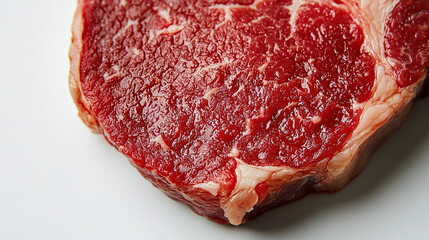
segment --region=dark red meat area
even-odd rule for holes
[[[385,39],[385,44],[386,54],[392,63],[397,79],[398,85],[404,87],[416,82],[425,76],[429,67],[429,0],[401,0],[389,15],[386,22]]]
[[[209,181],[223,183],[221,191],[230,191],[235,183],[236,158],[251,165],[303,167],[331,157],[340,150],[358,123],[361,110],[352,106],[370,98],[374,80],[374,58],[361,47],[364,39],[362,31],[347,12],[333,6],[316,4],[304,5],[291,18],[290,1],[265,1],[257,5],[250,1],[220,1],[213,3],[202,1],[175,1],[168,4],[161,1],[126,1],[127,5],[105,0],[88,2],[84,8],[83,50],[81,68],[82,90],[109,141],[132,159],[137,166],[159,173],[177,185],[194,184]]]

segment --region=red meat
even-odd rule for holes
[[[166,1],[144,0],[79,0],[73,26],[73,37],[70,52],[71,63],[70,88],[83,120],[93,131],[103,134],[108,141],[126,156],[142,175],[172,198],[186,203],[197,213],[217,222],[239,224],[269,209],[299,198],[311,192],[337,191],[361,171],[375,143],[404,116],[420,88],[427,73],[429,62],[429,5],[427,0],[343,0],[308,1],[304,0],[172,0]]]

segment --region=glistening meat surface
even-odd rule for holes
[[[196,212],[218,222],[229,222],[236,225],[259,213],[314,191],[335,191],[341,188],[362,169],[373,142],[395,125],[406,111],[422,83],[427,72],[429,47],[429,8],[426,0],[376,1],[306,1],[302,0],[210,1],[182,1],[80,0],[73,25],[73,40],[70,52],[71,62],[70,87],[84,122],[95,131],[103,134],[110,143],[128,157],[141,174],[171,197],[186,203]]]

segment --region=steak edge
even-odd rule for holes
[[[147,167],[134,159],[124,146],[113,139],[111,130],[107,127],[94,107],[91,97],[92,92],[83,87],[86,79],[81,78],[82,70],[83,56],[85,41],[83,37],[85,23],[84,12],[92,6],[90,1],[79,0],[72,28],[73,35],[70,50],[71,65],[69,79],[70,91],[79,110],[79,116],[94,132],[103,134],[110,143],[127,156],[140,173],[153,184],[173,199],[186,203],[194,212],[217,222],[238,225],[270,209],[300,198],[311,192],[334,192],[340,190],[352,179],[362,171],[371,153],[382,137],[398,125],[409,109],[425,78],[428,62],[428,34],[421,36],[417,40],[394,45],[392,41],[400,39],[398,32],[386,28],[386,22],[393,26],[407,18],[396,17],[391,14],[404,12],[421,19],[428,19],[429,10],[424,1],[323,1],[319,3],[344,9],[350,16],[354,24],[360,27],[364,38],[362,45],[374,59],[374,82],[371,88],[370,97],[363,101],[354,103],[352,107],[360,109],[357,125],[329,158],[299,166],[272,164],[258,165],[243,161],[237,156],[232,157],[235,161],[233,167],[233,179],[226,184],[221,181],[207,181],[182,184],[156,169]],[[172,146],[161,136],[150,140],[162,145],[156,151],[169,151]],[[291,1],[290,8],[291,16],[307,3],[312,5],[313,1],[296,1]],[[404,61],[406,56],[398,56],[396,48],[401,48],[406,45],[415,46],[404,51],[409,59],[419,61],[421,65]],[[271,1],[255,1],[247,5],[257,7]],[[413,4],[422,8],[410,13],[406,11]],[[226,12],[223,21],[227,24],[227,11],[232,11],[230,7],[222,9]],[[109,4],[127,4],[127,1],[114,1]],[[423,24],[418,25],[422,30],[429,25],[423,21]],[[409,75],[405,66],[413,70]],[[406,10],[400,11],[400,6]],[[418,12],[422,16],[415,16]],[[207,98],[214,93],[210,92]],[[167,27],[169,31],[175,30]],[[221,6],[231,6],[226,4]]]

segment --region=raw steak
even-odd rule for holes
[[[395,126],[406,112],[423,83],[429,64],[429,0],[324,0],[318,1],[290,0],[79,0],[73,26],[71,53],[70,89],[84,122],[97,133],[102,133],[108,141],[126,156],[142,175],[172,198],[187,204],[197,213],[217,222],[238,225],[267,210],[299,198],[311,192],[333,192],[342,188],[361,171],[373,147],[379,138]]]

